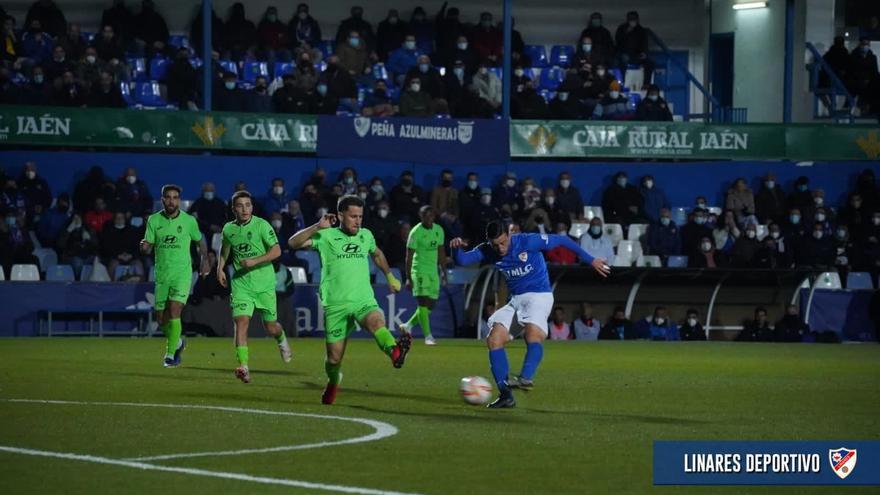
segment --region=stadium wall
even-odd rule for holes
[[[285,178],[289,190],[297,191],[316,167],[324,167],[330,181],[345,167],[351,166],[358,172],[360,181],[367,181],[374,176],[382,178],[388,190],[395,183],[404,167],[413,171],[418,184],[429,190],[438,183],[441,170],[448,167],[454,171],[457,187],[463,187],[467,172],[476,170],[481,176],[481,187],[495,187],[509,169],[522,178],[531,175],[542,188],[555,185],[560,171],[571,171],[575,184],[581,191],[585,204],[600,205],[602,194],[618,171],[625,170],[634,181],[646,174],[653,175],[674,206],[691,206],[696,195],[705,195],[711,204],[723,205],[726,191],[737,177],[745,177],[755,191],[759,190],[762,176],[768,172],[775,172],[778,181],[789,192],[795,179],[802,175],[810,178],[811,187],[825,189],[828,204],[843,205],[848,191],[854,187],[856,175],[864,168],[873,168],[880,173],[877,162],[802,162],[772,161],[698,162],[677,163],[633,162],[511,161],[492,165],[470,165],[466,164],[430,165],[362,160],[343,160],[262,156],[217,156],[206,154],[167,154],[28,151],[0,151],[0,163],[10,175],[17,176],[26,161],[34,161],[50,184],[54,195],[66,191],[72,193],[75,183],[81,179],[92,165],[100,165],[109,177],[121,177],[126,167],[135,167],[157,199],[162,185],[171,181],[184,187],[184,199],[194,199],[199,196],[202,182],[213,181],[220,195],[230,196],[236,181],[243,180],[257,197],[265,194],[273,177]]]

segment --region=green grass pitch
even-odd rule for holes
[[[476,374],[490,378],[484,345],[470,341],[443,341],[433,349],[416,342],[404,369],[395,370],[370,340],[350,342],[343,369],[344,380],[335,406],[322,406],[323,342],[317,339],[293,339],[294,362],[283,365],[271,340],[251,342],[252,383],[245,385],[233,378],[234,352],[231,340],[192,338],[180,369],[162,369],[163,340],[157,339],[63,339],[0,339],[0,447],[72,455],[67,458],[36,456],[0,448],[0,494],[208,494],[405,493],[432,494],[755,493],[764,494],[877,493],[877,487],[656,487],[652,485],[652,441],[659,439],[811,440],[838,439],[867,440],[880,438],[880,346],[622,342],[548,343],[534,392],[517,394],[518,409],[496,411],[464,404],[456,392],[461,377]],[[368,424],[302,414],[371,419],[397,428],[396,434],[365,443],[332,444],[377,432]],[[129,459],[186,453],[227,452],[324,443],[308,449],[153,460]],[[94,402],[220,406],[237,410],[98,405]],[[519,340],[509,347],[512,371],[518,371],[525,348]],[[10,399],[74,401],[79,403],[19,402]],[[268,414],[264,411],[301,414],[294,416]]]

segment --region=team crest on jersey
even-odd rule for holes
[[[177,227],[177,231],[179,234],[182,233],[182,226],[178,225]]]
[[[842,479],[845,479],[855,468],[857,460],[857,449],[849,449],[841,447],[837,449],[829,449],[829,459],[833,472]]]
[[[528,253],[526,252],[523,252],[519,253],[518,257],[522,262],[526,262],[528,259]]]
[[[252,238],[252,232],[248,231],[246,236],[249,242]]]

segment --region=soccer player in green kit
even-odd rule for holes
[[[333,404],[342,378],[341,365],[349,335],[353,332],[358,324],[372,334],[380,349],[389,356],[395,369],[402,367],[410,347],[411,337],[405,332],[396,341],[386,326],[384,316],[377,303],[370,282],[368,255],[385,275],[391,292],[400,291],[400,282],[392,275],[385,256],[376,245],[374,237],[368,229],[362,228],[364,201],[355,196],[348,195],[338,199],[337,214],[326,214],[317,223],[295,233],[288,242],[293,249],[313,248],[319,252],[322,266],[321,271],[320,294],[325,316],[326,352],[325,370],[328,377],[328,382],[322,395],[322,404]],[[331,228],[337,222],[339,227]]]
[[[235,376],[245,383],[250,383],[247,337],[249,323],[255,309],[261,310],[265,331],[276,339],[283,362],[290,362],[292,354],[285,332],[277,320],[277,309],[275,287],[275,272],[271,262],[282,255],[274,229],[268,222],[261,218],[253,216],[253,201],[250,193],[242,190],[233,194],[231,203],[236,220],[226,223],[222,232],[222,250],[218,259],[217,276],[220,285],[227,287],[227,279],[223,266],[231,258],[235,270],[232,277],[230,302],[235,326],[235,345],[239,366],[235,371]]]
[[[156,319],[166,337],[166,352],[163,363],[165,368],[178,366],[181,361],[181,356],[186,344],[182,334],[181,313],[190,293],[192,268],[190,249],[192,243],[197,242],[200,259],[200,273],[204,276],[209,272],[206,244],[200,232],[195,218],[179,209],[181,188],[177,185],[167,184],[161,190],[163,209],[149,216],[147,220],[145,237],[140,243],[140,251],[147,256],[155,247],[155,299]]]
[[[426,345],[435,345],[436,343],[431,333],[430,327],[429,316],[439,297],[439,290],[441,282],[446,283],[446,274],[445,267],[447,263],[444,245],[444,231],[439,225],[435,224],[435,211],[430,205],[420,207],[419,214],[421,222],[411,229],[407,243],[406,262],[406,272],[409,276],[406,283],[418,301],[418,307],[412,317],[398,328],[403,332],[410,333],[415,324],[421,327]]]

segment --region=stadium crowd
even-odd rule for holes
[[[376,27],[364,19],[364,8],[352,6],[350,17],[341,21],[333,41],[323,41],[320,22],[311,16],[308,4],[299,4],[292,18],[284,23],[275,7],[267,7],[256,24],[247,17],[244,3],[233,4],[225,21],[212,12],[213,110],[317,114],[361,114],[369,116],[411,116],[494,117],[502,105],[502,28],[490,12],[481,12],[477,23],[467,23],[458,8],[444,6],[432,19],[422,7],[416,7],[407,21],[393,8]],[[81,107],[171,106],[199,109],[203,75],[201,10],[192,22],[189,37],[171,36],[165,19],[150,0],[144,0],[136,14],[121,0],[115,0],[96,23],[101,31],[88,36],[77,23],[67,23],[63,12],[53,0],[36,0],[19,29],[16,19],[1,9],[3,46],[0,50],[0,103]],[[594,12],[575,44],[552,61],[554,66],[538,70],[531,57],[546,57],[546,52],[531,53],[518,30],[513,30],[513,74],[510,81],[512,115],[517,118],[632,120],[672,120],[672,114],[658,87],[650,84],[654,66],[648,54],[649,30],[642,26],[637,12],[632,11],[612,36],[599,12]],[[641,65],[645,83],[639,94],[628,95],[622,80],[628,66]]]

